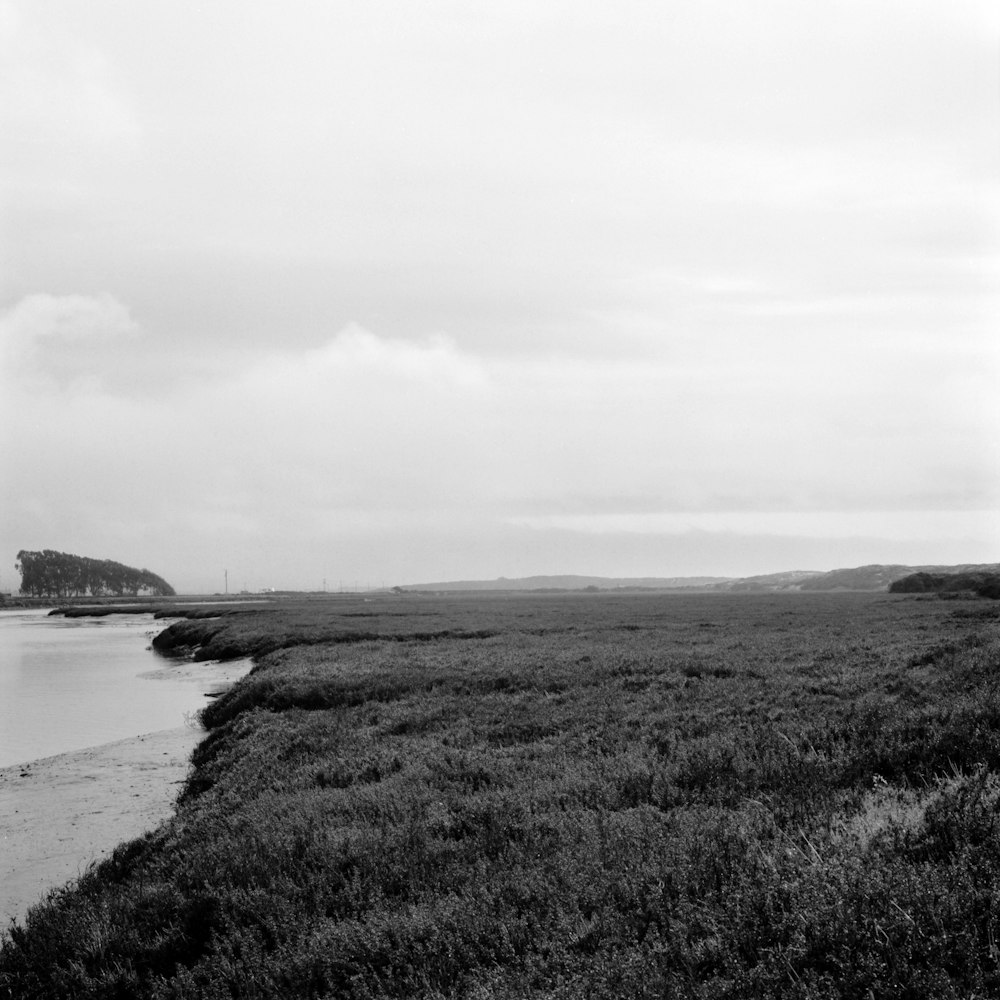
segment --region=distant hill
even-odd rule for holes
[[[975,572],[1000,572],[1000,563],[988,564],[965,564],[954,566],[914,566],[877,564],[831,571],[800,570],[738,578],[714,577],[660,577],[616,578],[576,575],[561,575],[455,581],[408,585],[398,588],[403,591],[460,592],[491,592],[584,591],[623,591],[632,590],[751,593],[756,592],[810,591],[814,592],[849,591],[871,592],[886,591],[893,582],[916,573],[947,574]]]
[[[596,576],[570,575],[553,575],[516,578],[500,578],[493,580],[469,580],[407,585],[399,589],[406,591],[534,591],[547,590],[574,591],[595,588],[599,590],[701,588],[729,581],[727,577],[674,577],[612,578]]]
[[[716,585],[713,589],[727,590],[734,592],[745,592],[791,590],[802,590],[811,580],[826,575],[820,571],[788,571],[780,573],[761,575],[725,581]]]
[[[876,564],[850,569],[841,569],[822,574],[803,583],[801,590],[839,590],[870,591],[887,590],[893,582],[915,573],[942,573],[947,574],[977,571],[995,571],[1000,568],[1000,564],[966,564],[954,566],[924,566],[880,565]]]

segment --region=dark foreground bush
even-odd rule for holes
[[[930,593],[953,594],[965,592],[992,599],[1000,599],[1000,573],[987,572],[938,573],[918,572],[894,581],[888,589],[893,593]]]
[[[775,597],[507,601],[454,616],[466,639],[373,638],[392,624],[373,621],[367,641],[315,643],[272,651],[207,713],[215,727],[199,748],[175,818],[33,909],[0,949],[0,989],[15,997],[462,997],[466,998],[675,997],[984,997],[1000,995],[997,941],[1000,917],[1000,644],[995,621],[953,614],[953,605],[866,597]]]

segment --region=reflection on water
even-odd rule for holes
[[[48,617],[47,610],[0,610],[0,767],[181,725],[205,704],[204,685],[187,675],[180,663],[175,668],[148,648],[152,637],[168,625],[147,615],[114,615],[96,619]]]

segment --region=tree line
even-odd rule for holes
[[[985,571],[968,571],[970,572],[948,573],[916,572],[893,582],[888,589],[893,593],[952,593],[971,592],[983,597],[1000,600],[1000,573]]]
[[[20,590],[22,594],[39,597],[101,596],[175,596],[175,591],[164,579],[146,569],[136,569],[111,560],[102,560],[49,550],[35,551],[21,550],[14,568],[20,572],[22,579]]]

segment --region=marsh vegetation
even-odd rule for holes
[[[0,952],[0,987],[14,997],[466,997],[967,997],[1000,995],[1000,608],[987,602],[890,596],[793,594],[722,596],[395,597],[288,604],[172,624],[158,646],[188,655],[257,655],[255,669],[204,711],[207,729],[171,821],[55,893],[5,934]]]

